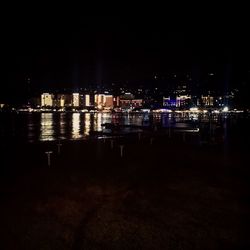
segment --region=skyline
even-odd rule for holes
[[[32,23],[28,17],[23,17],[18,22],[14,21],[4,32],[4,73],[2,81],[0,100],[22,98],[23,89],[29,85],[35,91],[42,91],[48,89],[83,88],[91,84],[101,85],[121,84],[125,83],[129,86],[155,84],[154,77],[158,76],[158,84],[164,86],[170,84],[168,79],[174,74],[181,75],[190,75],[193,87],[209,87],[213,89],[241,88],[245,91],[249,91],[250,69],[248,61],[249,51],[245,32],[227,24],[218,26],[212,23],[206,25],[201,29],[195,25],[184,24],[178,25],[172,25],[167,18],[161,17],[150,19],[142,17],[94,16],[76,17],[70,20],[50,16],[46,19],[33,18]],[[209,73],[215,74],[215,80],[208,81],[206,78]],[[13,96],[5,95],[11,91]]]

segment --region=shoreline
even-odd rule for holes
[[[1,143],[2,158],[9,171],[4,174],[2,169],[0,218],[1,222],[1,249],[38,249],[48,247],[54,249],[135,249],[160,249],[164,248],[177,249],[236,249],[247,248],[250,244],[246,228],[246,218],[250,217],[249,206],[246,202],[250,189],[249,182],[250,172],[244,162],[249,156],[246,148],[244,152],[234,141],[204,144],[193,143],[187,136],[184,142],[181,136],[177,138],[160,135],[152,138],[142,133],[141,137],[133,136],[114,140],[112,149],[111,140],[60,141],[62,145],[60,155],[57,154],[57,142],[47,142],[30,144],[21,142],[12,145]],[[46,151],[53,151],[51,158],[51,166],[47,165]],[[123,156],[120,155],[120,145],[124,145]]]

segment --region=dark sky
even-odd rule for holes
[[[242,71],[248,72],[248,60],[249,54],[247,34],[243,27],[226,21],[218,23],[209,20],[203,23],[197,20],[191,22],[184,20],[178,23],[171,18],[160,17],[102,16],[55,16],[51,15],[39,17],[26,15],[15,18],[9,17],[2,25],[3,44],[2,49],[3,74],[1,86],[1,98],[8,96],[6,92],[12,91],[14,97],[21,95],[27,85],[27,78],[31,79],[30,83],[33,90],[47,90],[68,87],[73,89],[85,86],[90,83],[128,82],[130,84],[142,83],[151,79],[154,74],[165,75],[175,72],[190,73],[195,81],[201,81],[204,74],[215,72],[219,78],[216,84],[223,86],[232,82],[237,85],[235,80]]]

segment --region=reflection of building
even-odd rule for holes
[[[72,106],[75,107],[79,107],[80,106],[80,102],[79,93],[73,93]]]
[[[85,117],[84,128],[84,135],[88,136],[91,128],[91,126],[90,113],[85,113]]]
[[[72,118],[72,137],[73,139],[77,139],[81,137],[80,130],[80,114],[78,113],[73,113]]]
[[[40,129],[41,133],[40,134],[40,141],[50,141],[54,140],[54,135],[55,133],[53,123],[54,125],[53,118],[53,113],[43,113],[41,114]]]
[[[47,93],[43,93],[41,96],[41,106],[43,107],[47,106],[48,107],[52,107],[53,105],[53,97],[55,97],[51,94]]]

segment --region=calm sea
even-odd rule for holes
[[[100,113],[0,113],[1,122],[0,123],[0,139],[16,139],[25,140],[29,142],[42,141],[51,141],[60,139],[75,140],[87,139],[91,136],[93,131],[100,132],[106,130],[101,124],[108,123],[118,123],[122,125],[129,125],[150,126],[156,124],[167,127],[172,120],[171,114],[146,114],[148,113],[140,114],[122,114]],[[132,132],[128,128],[124,128],[124,132]]]
[[[198,116],[182,115],[184,114],[175,115],[168,113],[161,114],[157,113],[152,114],[144,113],[123,114],[119,113],[58,113],[54,112],[50,113],[23,113],[0,113],[0,140],[7,140],[11,139],[18,140],[22,140],[30,142],[61,140],[79,140],[86,139],[92,136],[94,131],[97,132],[109,132],[101,125],[105,123],[117,123],[121,125],[135,125],[148,127],[151,126],[158,125],[162,127],[187,127],[198,121]],[[136,132],[136,129],[127,128],[123,128],[124,133]],[[203,115],[199,121],[208,121],[208,117]]]

